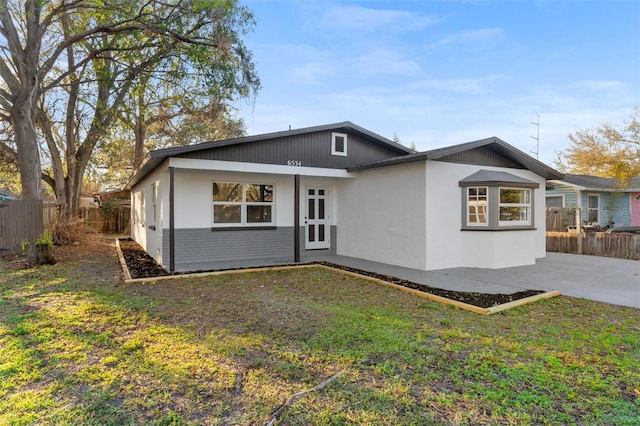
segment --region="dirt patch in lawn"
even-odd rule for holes
[[[465,292],[442,289],[410,281],[387,275],[375,273],[326,262],[317,262],[320,264],[382,280],[391,283],[412,289],[483,308],[488,308],[544,293],[539,290],[529,290],[508,294],[495,294],[476,292]],[[119,243],[128,268],[132,278],[148,278],[172,275],[180,275],[181,273],[170,273],[160,266],[134,241],[130,239],[120,239]],[[209,271],[192,271],[196,272],[211,272]]]

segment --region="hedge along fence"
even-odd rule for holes
[[[546,232],[546,250],[550,252],[571,253],[609,257],[625,259],[640,260],[640,234],[594,232],[584,233],[580,236],[578,233],[558,232]],[[578,238],[581,238],[581,251],[580,251]]]

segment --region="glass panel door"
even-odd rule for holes
[[[326,249],[330,247],[330,237],[329,233],[330,227],[330,223],[328,213],[329,210],[328,205],[329,201],[328,194],[328,189],[320,187],[307,187],[306,192],[305,231],[305,249]]]

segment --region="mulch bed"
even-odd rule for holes
[[[142,248],[139,244],[131,239],[119,239],[120,247],[132,278],[147,278],[172,275],[163,268],[149,255]]]
[[[475,292],[464,292],[442,289],[401,279],[391,276],[365,271],[327,262],[315,262],[321,264],[335,268],[375,278],[405,287],[483,308],[488,308],[543,293],[539,290],[529,290],[508,294],[494,294]],[[119,243],[128,268],[132,278],[148,278],[172,275],[183,275],[188,273],[175,272],[171,273],[160,266],[143,250],[139,244],[130,239],[120,239]],[[212,272],[217,270],[200,270],[188,272]]]

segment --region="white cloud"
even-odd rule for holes
[[[441,47],[455,45],[485,43],[491,41],[499,40],[504,38],[506,33],[502,28],[486,28],[477,30],[463,32],[446,37],[440,39],[430,45],[432,47]]]
[[[422,73],[420,65],[415,61],[395,51],[385,50],[377,50],[366,54],[357,56],[349,61],[349,66],[355,72],[363,74],[391,74],[409,76],[419,75]]]
[[[489,84],[495,81],[500,80],[508,79],[509,77],[505,75],[490,75],[485,77],[469,78],[443,79],[429,79],[420,81],[413,83],[410,87],[416,90],[434,90],[446,92],[472,94],[478,94],[490,92]]]
[[[618,81],[604,80],[584,80],[573,83],[572,86],[581,89],[586,89],[594,91],[601,91],[622,90],[626,87],[623,83]]]
[[[349,6],[336,6],[328,9],[324,17],[325,24],[329,27],[347,29],[369,32],[385,31],[390,32],[404,32],[422,29],[438,22],[437,18],[426,16],[411,12],[402,10],[390,10],[367,8],[359,6],[347,5]]]
[[[270,54],[280,58],[279,65],[280,65],[279,74],[275,78],[282,79],[284,76],[288,82],[292,84],[307,85],[318,85],[323,84],[325,79],[335,74],[337,65],[336,65],[333,52],[326,50],[318,49],[308,45],[296,44],[283,44],[270,47]]]
[[[302,85],[318,85],[323,84],[324,79],[334,74],[335,70],[334,65],[329,61],[321,62],[323,61],[312,61],[301,64],[294,65],[288,68],[287,73],[294,83]]]

